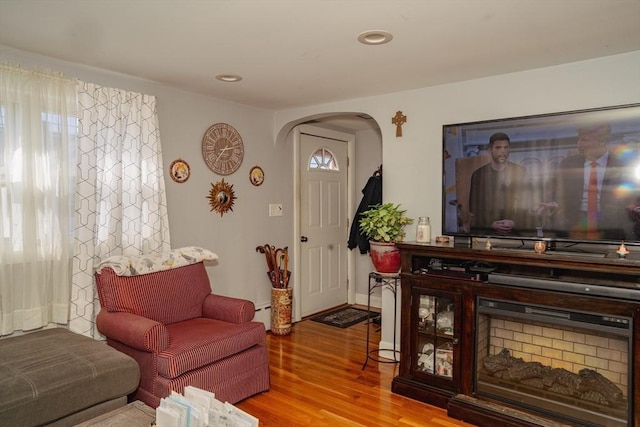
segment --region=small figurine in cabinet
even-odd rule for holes
[[[452,377],[453,369],[453,349],[452,344],[448,342],[442,345],[436,349],[436,371],[438,375],[448,377]]]
[[[423,346],[422,353],[418,353],[418,370],[425,371],[432,374],[434,373],[434,346],[432,343],[428,343]]]
[[[438,333],[449,335],[453,335],[454,318],[453,317],[454,314],[452,310],[453,307],[450,303],[445,311],[439,312],[437,316],[436,323]]]

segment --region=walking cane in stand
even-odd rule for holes
[[[268,275],[272,284],[272,287],[277,288],[287,288],[289,283],[288,260],[288,247],[280,248],[276,249],[274,245],[264,244],[266,245],[256,247],[256,251],[266,254],[265,255],[268,268]]]
[[[283,252],[279,254],[278,267],[281,273],[282,287],[286,289],[288,286],[289,279],[288,264],[288,252]]]

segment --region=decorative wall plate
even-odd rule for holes
[[[210,127],[204,134],[202,142],[202,151],[204,160],[208,167],[214,172],[221,175],[229,175],[235,172],[240,166],[244,157],[244,147],[242,139],[240,135],[236,129],[230,125],[223,123],[218,123]]]
[[[264,181],[264,173],[262,169],[258,166],[255,166],[251,168],[249,175],[250,182],[255,186],[260,186]]]
[[[225,213],[232,210],[233,205],[236,198],[233,188],[233,185],[229,184],[222,179],[221,181],[211,185],[212,187],[209,193],[208,197],[211,209],[209,210],[219,212],[221,217]]]
[[[190,173],[190,168],[187,162],[181,159],[177,159],[172,162],[169,169],[169,173],[171,177],[174,181],[179,183],[183,183],[189,179]]]

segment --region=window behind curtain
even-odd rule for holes
[[[0,334],[5,335],[17,330],[29,330],[44,326],[52,322],[67,324],[71,283],[70,273],[73,236],[73,198],[75,191],[75,153],[77,125],[77,90],[76,81],[46,72],[0,65]]]
[[[59,182],[54,184],[55,174],[62,171],[57,170],[52,172],[46,163],[61,164],[68,164],[72,167],[67,171],[69,175],[69,194],[73,196],[76,173],[75,162],[75,147],[73,143],[69,144],[67,153],[58,151],[57,147],[66,139],[60,128],[66,125],[70,141],[75,141],[77,128],[77,117],[68,117],[65,124],[65,118],[58,114],[49,112],[42,112],[41,117],[42,133],[51,136],[44,144],[47,153],[33,160],[35,169],[41,171],[38,182],[34,182],[30,185],[22,179],[24,172],[24,151],[22,147],[9,148],[5,142],[5,135],[7,116],[16,120],[16,114],[7,114],[7,109],[3,105],[0,109],[0,152],[8,155],[0,156],[0,199],[2,226],[0,236],[6,241],[3,249],[12,248],[14,260],[27,259],[34,254],[29,254],[29,249],[35,249],[30,245],[25,245],[25,241],[31,233],[25,229],[29,222],[25,217],[27,207],[23,206],[23,197],[37,199],[53,199],[59,194]],[[50,236],[54,229],[54,224],[49,218],[42,232],[46,236]],[[69,233],[73,234],[73,216],[69,216]],[[73,197],[69,197],[69,208],[73,209]],[[8,196],[12,189],[12,198]],[[10,148],[14,153],[9,153]]]

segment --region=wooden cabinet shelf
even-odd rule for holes
[[[502,321],[502,317],[483,314],[477,303],[489,301],[507,301],[516,307],[524,307],[524,312],[512,317],[535,321],[539,313],[584,311],[590,313],[603,313],[601,318],[630,323],[629,336],[623,343],[628,343],[628,358],[630,366],[640,366],[640,262],[600,257],[536,254],[532,251],[495,251],[406,243],[400,243],[402,260],[401,281],[401,357],[399,373],[391,385],[394,392],[447,409],[450,416],[479,425],[529,426],[550,421],[563,422],[569,425],[582,425],[578,416],[533,408],[510,401],[509,396],[496,398],[479,386],[481,363],[492,350],[480,338],[490,318],[496,324]],[[612,425],[621,426],[633,425],[634,416],[640,416],[640,398],[635,390],[640,382],[640,369],[628,369],[630,385],[626,391],[627,415]],[[607,331],[608,325],[596,327]]]

